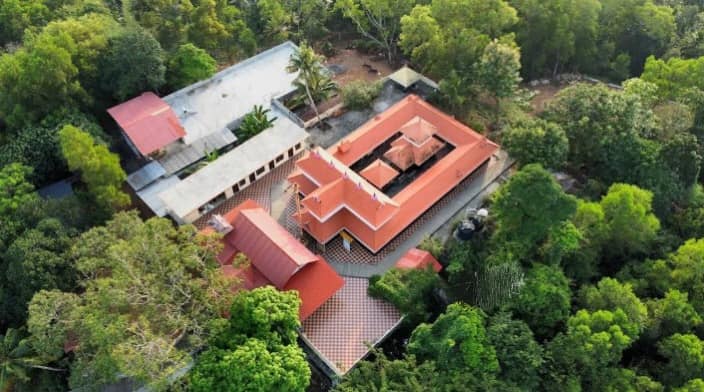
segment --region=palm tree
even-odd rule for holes
[[[245,140],[255,135],[272,126],[277,117],[269,118],[268,115],[271,109],[265,109],[260,105],[255,105],[252,111],[245,115],[239,127],[239,135],[243,137]]]
[[[8,328],[4,336],[0,334],[0,390],[5,391],[12,390],[12,386],[18,381],[26,382],[30,379],[28,373],[31,369],[38,369],[61,372],[65,370],[41,365],[46,362],[39,358],[26,341],[22,339],[19,331],[12,328]]]
[[[291,56],[287,70],[289,73],[300,72],[294,84],[300,90],[304,91],[309,105],[314,112],[319,123],[320,117],[318,112],[315,98],[322,99],[329,97],[329,94],[336,89],[336,85],[325,72],[322,63],[323,57],[316,54],[312,48],[307,43],[303,42],[297,51]]]

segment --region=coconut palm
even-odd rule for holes
[[[29,377],[28,372],[32,369],[39,369],[53,371],[64,371],[64,370],[41,365],[44,363],[21,336],[20,332],[15,329],[9,328],[4,335],[0,335],[0,390],[5,391],[12,390],[12,386],[18,381],[23,382],[29,381]]]
[[[290,73],[298,72],[299,74],[294,84],[301,91],[305,93],[306,99],[309,105],[314,112],[318,121],[320,121],[319,113],[316,104],[319,100],[327,98],[337,87],[335,83],[327,75],[322,64],[323,57],[315,53],[310,46],[303,42],[297,51],[291,56],[287,70]]]

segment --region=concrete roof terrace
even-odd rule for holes
[[[287,41],[221,71],[210,78],[186,87],[163,98],[175,112],[186,131],[184,142],[189,144],[214,132],[220,132],[228,128],[236,121],[252,110],[255,105],[269,107],[272,99],[291,91],[293,80],[297,77],[297,73],[288,73],[286,69],[291,56],[297,50],[297,46],[291,42]]]

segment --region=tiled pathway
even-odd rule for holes
[[[372,298],[367,295],[368,280],[361,278],[352,278],[348,277],[343,288],[339,291],[312,315],[303,322],[302,329],[305,336],[339,374],[344,374],[368,353],[367,344],[375,345],[401,321],[401,315],[395,307],[386,301]]]

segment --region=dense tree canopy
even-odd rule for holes
[[[185,364],[190,350],[203,344],[229,301],[229,284],[219,269],[215,257],[218,246],[217,238],[198,236],[190,225],[175,229],[167,219],[156,218],[143,222],[133,213],[119,213],[103,227],[96,227],[85,233],[74,243],[69,256],[79,275],[80,283],[84,290],[79,294],[42,290],[29,304],[29,319],[30,331],[47,357],[57,357],[70,335],[79,343],[73,350],[75,358],[71,365],[71,387],[96,388],[113,381],[121,374],[155,385],[162,385],[172,372]]]

